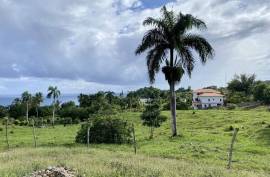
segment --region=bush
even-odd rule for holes
[[[14,120],[13,124],[14,122],[14,125],[19,125],[20,123],[20,121],[18,120]]]
[[[97,117],[92,120],[92,125],[90,129],[90,143],[98,143],[117,144],[127,143],[131,142],[131,129],[129,124],[125,121],[114,116],[105,115],[107,116]],[[77,134],[76,138],[76,142],[79,143],[87,143],[87,131],[89,124],[83,124]]]
[[[4,130],[2,129],[4,128],[0,127],[0,132]]]
[[[59,123],[60,122],[61,125],[62,123],[64,126],[70,124],[74,123],[73,122],[71,117],[68,117],[60,119]]]
[[[234,128],[231,124],[230,126],[225,128],[225,131],[233,131],[234,129]]]
[[[188,103],[180,101],[177,101],[176,104],[176,110],[188,110],[190,106],[189,105]],[[170,110],[170,102],[167,102],[167,103],[163,105],[163,110]]]
[[[19,121],[19,126],[26,126],[28,124],[27,121],[21,121],[20,123]]]
[[[69,106],[71,107],[66,107],[60,108],[62,109],[58,112],[60,117],[64,118],[68,117],[72,118],[72,122],[73,121],[77,119],[81,120],[82,121],[83,121],[89,118],[89,114],[87,109],[86,108],[74,107]]]
[[[0,106],[0,118],[4,118],[7,114],[7,110],[4,106]]]
[[[228,110],[232,110],[236,108],[236,105],[234,104],[227,104],[227,108]]]

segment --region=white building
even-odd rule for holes
[[[193,91],[193,98],[192,107],[195,109],[207,109],[207,108],[223,106],[224,104],[224,95],[222,95],[219,91],[212,89],[198,89]]]

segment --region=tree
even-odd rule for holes
[[[153,138],[154,128],[160,127],[162,123],[166,120],[166,117],[161,115],[160,114],[160,105],[158,101],[150,101],[146,106],[144,111],[143,112],[141,116],[142,123],[145,127],[146,126],[150,127],[150,139],[152,139]]]
[[[264,92],[268,86],[266,83],[260,82],[256,84],[253,88],[253,92],[254,100],[257,101],[264,101]]]
[[[5,107],[0,105],[0,118],[3,118],[7,116],[7,108]]]
[[[154,83],[156,74],[160,69],[161,63],[166,65],[162,67],[162,71],[165,75],[165,79],[167,80],[170,87],[171,112],[172,122],[172,136],[177,136],[176,123],[176,109],[175,88],[175,84],[179,82],[185,72],[191,77],[195,62],[195,59],[193,55],[193,50],[199,54],[199,58],[202,63],[206,63],[207,60],[213,56],[213,49],[206,39],[196,34],[191,34],[190,30],[194,28],[199,29],[206,29],[206,24],[201,20],[189,14],[184,14],[180,13],[177,15],[172,11],[168,11],[165,6],[161,10],[162,17],[157,19],[149,17],[144,21],[142,25],[154,27],[148,31],[144,36],[141,43],[136,50],[135,53],[137,55],[142,53],[148,51],[146,58],[150,83]]]
[[[25,115],[25,109],[23,105],[22,100],[18,98],[15,98],[12,102],[12,103],[9,107],[8,112],[9,116],[16,119]]]
[[[33,105],[35,108],[36,112],[36,116],[38,119],[39,115],[39,112],[38,112],[40,105],[43,101],[43,96],[41,92],[37,92],[39,93],[36,93],[32,99],[33,101]]]
[[[228,83],[228,90],[232,92],[244,92],[246,96],[248,96],[252,93],[252,89],[256,81],[255,82],[256,76],[254,74],[250,75],[245,74],[241,74],[239,75],[235,75],[233,80]]]
[[[29,107],[31,104],[32,99],[32,95],[26,91],[22,93],[21,98],[23,104],[25,104],[26,108],[26,120],[28,124],[29,122]]]
[[[39,92],[35,94],[33,98],[33,106],[35,107],[36,113],[36,117],[38,120],[39,116],[39,109],[40,105],[43,101],[43,96],[41,92]],[[42,119],[42,126],[43,124],[43,117]]]
[[[58,101],[58,99],[61,94],[61,93],[55,85],[55,87],[51,86],[49,86],[48,91],[47,98],[51,99],[52,97],[53,101],[52,103],[53,109],[53,111],[52,124],[54,128],[55,113],[56,108]]]

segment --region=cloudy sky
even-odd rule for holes
[[[146,30],[142,25],[142,21],[149,16],[158,17],[162,4],[177,12],[190,13],[204,20],[209,28],[200,35],[205,36],[213,46],[215,50],[215,57],[204,66],[197,62],[191,78],[185,76],[178,87],[188,87],[197,88],[210,85],[224,86],[235,74],[244,73],[255,73],[258,79],[266,80],[270,79],[269,75],[270,63],[270,0],[180,0],[176,1],[156,0],[33,0],[0,0],[0,94],[18,94],[25,90],[32,92],[40,91],[45,92],[49,85],[57,85],[63,93],[87,93],[99,90],[125,91],[149,85],[144,56],[135,56],[134,51]],[[161,72],[154,86],[164,89],[169,88]]]

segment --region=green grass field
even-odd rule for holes
[[[74,144],[75,137],[80,125],[66,126],[56,126],[56,128],[37,128],[37,137],[38,149],[33,148],[32,128],[28,127],[24,127],[10,126],[10,131],[14,132],[10,136],[11,150],[7,151],[4,136],[4,131],[0,132],[1,139],[0,146],[1,151],[0,156],[0,176],[22,176],[36,169],[40,169],[52,165],[66,165],[77,169],[80,174],[86,174],[86,176],[270,176],[270,112],[263,109],[245,111],[241,110],[230,111],[224,110],[218,110],[196,111],[195,115],[192,111],[177,111],[177,126],[181,136],[174,138],[170,138],[170,119],[154,132],[154,139],[149,140],[149,129],[140,125],[140,113],[129,112],[122,114],[122,117],[134,123],[136,128],[137,141],[138,145],[138,154],[134,155],[133,150],[131,145],[104,145],[106,144],[92,145],[88,149],[82,145]],[[226,170],[228,148],[231,140],[232,132],[228,129],[231,126],[240,128],[235,145],[233,160],[233,171]],[[169,117],[169,112],[162,113]]]

